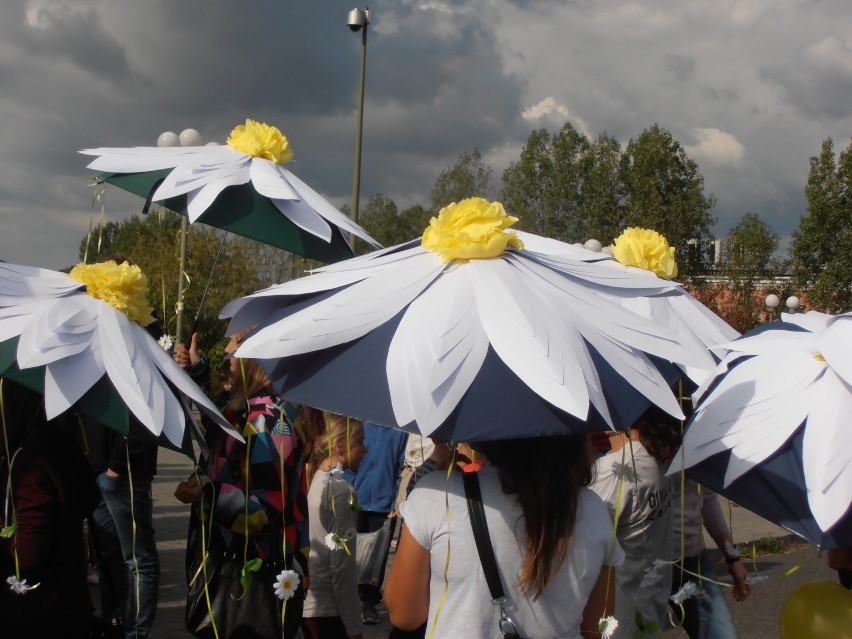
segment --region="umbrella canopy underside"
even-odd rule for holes
[[[335,262],[352,257],[353,253],[340,229],[332,224],[332,241],[328,243],[314,235],[301,229],[285,216],[266,198],[249,185],[238,185],[225,188],[210,207],[201,215],[198,221],[252,239],[283,249],[301,256],[329,263]],[[134,173],[106,173],[101,176],[105,181],[146,199],[159,182],[170,173],[172,169]],[[184,195],[159,201],[161,205],[182,215],[187,215],[187,197]]]

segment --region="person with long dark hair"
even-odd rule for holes
[[[591,479],[591,458],[586,436],[565,436],[473,443],[471,447],[489,461],[477,474],[488,527],[506,599],[505,607],[522,637],[599,637],[601,626],[609,624],[615,601],[613,568],[624,560],[620,547],[611,541],[612,523],[603,501],[587,487]],[[492,603],[470,525],[461,471],[431,473],[421,480],[401,509],[405,524],[386,591],[386,601],[394,627],[412,631],[427,622],[427,634],[443,637],[498,637],[499,612]]]

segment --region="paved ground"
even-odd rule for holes
[[[154,500],[155,524],[162,567],[160,598],[157,620],[154,629],[154,639],[186,639],[192,636],[183,629],[183,614],[186,590],[183,574],[185,536],[189,514],[189,507],[177,501],[172,494],[176,484],[191,472],[191,462],[182,455],[161,449],[158,475],[154,488]],[[816,548],[806,545],[787,553],[758,558],[758,572],[769,577],[768,583],[753,587],[753,593],[749,600],[740,604],[732,603],[735,619],[742,637],[750,639],[774,639],[778,637],[777,622],[783,601],[790,592],[802,583],[820,580],[836,581],[836,574],[825,566],[825,558],[818,558]],[[730,511],[733,536],[738,543],[768,537],[784,537],[788,532],[738,507],[732,507]],[[365,639],[386,638],[390,627],[385,609],[380,606],[381,624],[374,626],[364,626]],[[679,639],[687,636],[681,630],[674,630],[666,634],[668,639]],[[786,571],[796,566],[801,567],[792,574],[785,577]],[[728,574],[722,567],[721,574]]]

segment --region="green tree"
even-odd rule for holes
[[[801,218],[799,227],[794,233],[790,252],[793,265],[793,277],[795,285],[808,292],[808,306],[832,313],[844,312],[852,309],[852,144],[840,153],[839,161],[835,162],[835,155],[832,138],[828,138],[823,142],[820,154],[810,159],[810,170],[805,191],[808,212]]]
[[[389,247],[420,237],[428,223],[430,215],[428,211],[418,204],[400,212],[395,202],[383,194],[376,194],[370,198],[360,215],[360,223],[372,236],[384,246]]]
[[[707,303],[704,297],[708,296],[715,303],[707,305],[738,331],[745,332],[759,323],[765,294],[761,295],[758,288],[759,280],[780,272],[773,255],[778,246],[779,236],[755,213],[747,212],[729,232],[724,243],[722,273],[728,279],[726,284],[701,290],[696,296]]]
[[[520,218],[518,228],[568,242],[583,241],[589,238],[585,235],[586,225],[581,212],[583,180],[588,168],[586,157],[590,147],[589,141],[567,122],[556,135],[552,135],[544,129],[538,129],[531,133],[518,161],[511,163],[502,176],[504,185],[500,196],[509,213]]]
[[[603,132],[591,145],[585,155],[583,184],[579,216],[582,230],[578,241],[592,238],[597,239],[605,245],[611,244],[623,227],[623,205],[625,190],[620,178],[621,148],[617,140]]]
[[[690,159],[683,148],[668,131],[655,124],[635,139],[630,140],[621,162],[622,182],[625,188],[624,225],[649,228],[660,232],[676,250],[680,273],[688,277],[698,273],[706,256],[703,251],[690,252],[688,242],[696,239],[699,247],[709,246],[710,228],[716,221],[711,212],[715,204],[715,196],[704,194],[704,180],[696,162]]]
[[[779,237],[756,213],[746,212],[741,219],[728,233],[725,244],[724,274],[728,277],[733,290],[740,291],[750,297],[756,289],[757,280],[770,275],[772,257],[778,246]]]
[[[435,214],[449,204],[470,197],[479,197],[490,198],[492,169],[483,162],[479,151],[474,148],[474,152],[462,152],[454,166],[439,173],[430,194],[431,212]]]

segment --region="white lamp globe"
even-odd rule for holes
[[[764,302],[767,308],[771,310],[775,310],[778,306],[780,302],[779,297],[775,294],[770,294],[766,296],[766,297]]]
[[[161,134],[157,141],[157,147],[173,147],[180,146],[180,139],[178,135],[173,132],[169,131]]]
[[[602,248],[601,242],[595,239],[588,239],[584,244],[584,248],[590,251],[597,252],[601,252]]]
[[[789,312],[794,313],[798,310],[801,304],[800,300],[798,296],[793,295],[787,298],[785,304]]]
[[[196,146],[202,146],[203,142],[202,137],[196,129],[189,128],[182,131],[179,137],[180,145],[185,147]]]

